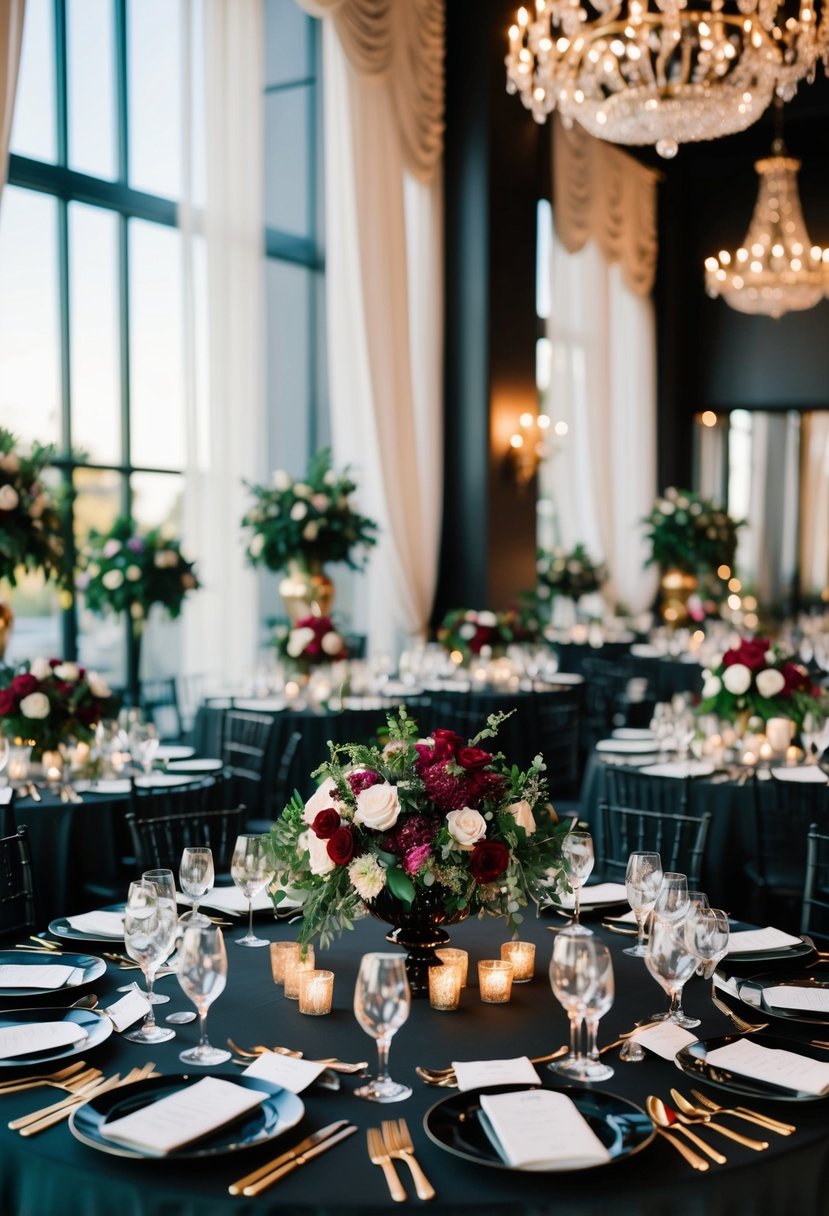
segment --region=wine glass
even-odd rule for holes
[[[557,935],[554,945],[549,974],[553,994],[566,1011],[570,1026],[570,1052],[565,1058],[547,1064],[550,1070],[563,1075],[583,1079],[585,1062],[580,1046],[580,1032],[587,1005],[598,982],[597,945],[601,945],[592,934],[579,934],[574,927],[569,927]]]
[[[681,1011],[681,996],[684,985],[694,972],[698,961],[697,955],[689,943],[688,920],[695,918],[696,912],[690,916],[670,920],[654,915],[645,959],[648,970],[654,979],[664,988],[670,999],[668,1014],[653,1015],[651,1021],[668,1021],[685,1026],[690,1019],[679,1020],[684,1017]]]
[[[388,1071],[388,1058],[392,1037],[410,1015],[411,995],[406,973],[404,956],[390,953],[368,953],[362,958],[354,992],[354,1010],[356,1018],[362,1029],[377,1040],[378,1062],[377,1076],[364,1086],[354,1091],[356,1096],[380,1103],[396,1102],[411,1097],[411,1088],[392,1080]]]
[[[204,846],[186,846],[183,851],[179,871],[179,878],[182,891],[192,898],[192,910],[195,914],[198,910],[198,901],[212,890],[215,878],[213,857],[211,848]]]
[[[653,910],[663,878],[662,862],[658,852],[632,852],[628,858],[625,880],[627,898],[636,918],[638,938],[635,945],[624,950],[625,954],[635,957],[646,957],[645,935],[645,926],[648,914]]]
[[[212,1047],[207,1038],[206,1023],[209,1006],[225,990],[227,973],[227,957],[221,928],[197,919],[190,922],[185,929],[179,950],[178,981],[185,994],[194,1004],[198,1012],[200,1038],[197,1046],[181,1052],[179,1058],[184,1063],[201,1066],[214,1066],[225,1062],[232,1056],[229,1051]]]
[[[262,947],[270,945],[267,940],[256,937],[253,932],[253,898],[271,882],[275,874],[275,867],[266,835],[241,835],[237,838],[231,861],[231,875],[234,882],[249,901],[249,924],[247,934],[236,942],[237,946]]]
[[[149,777],[152,771],[155,756],[159,746],[159,739],[157,730],[154,724],[150,722],[136,722],[129,729],[129,746],[134,761],[143,769],[145,776]]]
[[[653,910],[653,915],[662,919],[671,920],[679,919],[685,915],[688,907],[688,884],[686,875],[672,872],[665,872],[657,894]]]
[[[697,952],[700,963],[698,972],[703,978],[712,980],[718,964],[727,953],[730,935],[730,928],[727,914],[721,909],[705,908],[699,916],[700,925],[693,930],[694,936],[693,943]],[[712,997],[714,991],[712,982]]]
[[[587,1034],[587,1046],[586,1057],[583,1062],[583,1077],[586,1082],[607,1080],[614,1075],[614,1069],[601,1061],[597,1043],[597,1032],[600,1019],[613,1005],[615,993],[615,985],[612,961],[609,951],[603,943],[596,941],[595,961],[596,981],[592,991],[585,1003],[585,1014],[584,1018]]]
[[[592,931],[580,924],[580,892],[583,884],[592,872],[594,865],[594,853],[592,836],[586,831],[572,831],[565,836],[562,843],[562,855],[567,864],[568,878],[574,893],[574,914],[573,923],[570,927],[570,932],[575,934],[590,935]]]
[[[161,1043],[174,1037],[175,1031],[160,1027],[156,1024],[153,1005],[153,985],[156,972],[173,947],[177,926],[175,910],[161,899],[154,884],[143,879],[130,885],[125,913],[124,936],[126,952],[140,966],[145,978],[150,1008],[141,1027],[137,1030],[125,1033],[123,1037],[129,1041],[147,1044]]]
[[[155,869],[142,872],[142,880],[152,883],[155,887],[159,898],[159,902],[172,911],[174,918],[177,914],[175,881],[172,871],[168,869]],[[157,1005],[169,1003],[171,997],[153,992],[150,1003]]]

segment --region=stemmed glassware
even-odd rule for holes
[[[645,935],[645,927],[648,915],[653,910],[663,878],[662,862],[658,852],[632,852],[628,860],[625,881],[627,899],[636,918],[638,938],[635,945],[625,949],[624,953],[631,956],[644,958],[646,954]]]
[[[666,920],[678,920],[686,913],[689,902],[687,875],[671,872],[665,872],[657,894],[653,909],[654,917],[659,917]]]
[[[689,932],[690,924],[698,913],[692,912],[688,917],[684,916],[671,920],[654,915],[645,960],[649,973],[664,989],[671,1000],[667,1014],[653,1015],[652,1021],[668,1021],[684,1026],[699,1024],[698,1020],[686,1018],[681,1009],[681,996],[684,985],[696,969],[699,959],[693,947],[693,933]]]
[[[237,946],[264,947],[270,945],[267,940],[256,937],[253,932],[253,900],[275,877],[275,866],[266,836],[246,835],[242,834],[237,839],[231,861],[231,875],[234,882],[248,900],[249,904],[249,924],[247,934],[236,942]]]
[[[9,760],[10,748],[8,740],[4,734],[0,731],[0,774],[4,770]]]
[[[721,909],[703,908],[697,917],[698,924],[691,930],[693,936],[692,940],[700,961],[699,974],[705,979],[712,979],[719,963],[727,953],[730,935],[730,928],[727,914]]]
[[[550,1070],[563,1075],[583,1079],[586,1061],[581,1051],[580,1036],[581,1027],[587,1012],[587,1007],[598,984],[599,968],[597,947],[607,950],[592,934],[579,934],[574,927],[568,927],[556,936],[549,971],[550,982],[554,996],[564,1008],[570,1022],[570,1053],[562,1059],[551,1062],[548,1066]]]
[[[410,1097],[412,1088],[392,1080],[388,1071],[388,1058],[392,1037],[410,1015],[411,995],[405,967],[405,959],[402,955],[387,953],[368,953],[362,958],[354,993],[354,1010],[356,1018],[362,1029],[377,1040],[378,1062],[377,1077],[355,1091],[356,1096],[379,1103],[397,1102]]]
[[[562,840],[562,855],[567,864],[568,878],[574,893],[574,914],[573,923],[569,928],[569,932],[574,934],[591,935],[591,930],[580,924],[580,893],[582,886],[593,870],[594,864],[594,853],[592,836],[586,831],[571,831]]]
[[[615,994],[614,972],[610,953],[604,944],[594,939],[595,945],[595,961],[596,981],[592,991],[585,1003],[585,1023],[587,1034],[587,1046],[586,1057],[583,1062],[582,1075],[585,1081],[597,1081],[606,1080],[614,1075],[614,1069],[601,1061],[597,1044],[597,1032],[600,1019],[612,1006]]]
[[[211,1066],[226,1062],[232,1056],[229,1051],[212,1047],[207,1038],[206,1021],[210,1005],[225,989],[227,973],[227,958],[222,931],[216,926],[195,919],[187,925],[179,948],[178,981],[185,994],[194,1004],[198,1012],[200,1037],[198,1045],[180,1053],[179,1060],[190,1065]]]
[[[199,900],[212,890],[215,879],[214,861],[211,848],[203,846],[186,846],[183,851],[179,871],[179,878],[182,891],[191,897],[193,914],[197,913]]]
[[[150,1007],[142,1026],[137,1030],[124,1033],[123,1037],[129,1041],[146,1044],[155,1044],[174,1038],[175,1031],[157,1026],[153,1006],[153,985],[156,972],[173,948],[177,927],[175,909],[161,898],[154,883],[143,879],[130,885],[125,913],[124,936],[126,952],[140,966],[145,978]]]
[[[142,768],[146,777],[151,774],[156,753],[159,746],[159,739],[157,730],[154,724],[149,722],[136,722],[131,725],[129,732],[129,746],[134,762]]]

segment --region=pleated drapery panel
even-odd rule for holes
[[[639,296],[647,296],[653,288],[658,247],[657,224],[657,174],[618,149],[589,135],[577,123],[567,130],[556,115],[553,124],[553,210],[556,232],[568,253],[580,252],[590,240],[596,244],[609,264],[620,263],[629,289]]]
[[[22,43],[25,0],[0,0],[0,196],[6,180],[13,114]]]

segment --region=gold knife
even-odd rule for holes
[[[242,1194],[244,1187],[253,1184],[261,1178],[298,1157],[311,1148],[347,1127],[350,1123],[346,1118],[335,1122],[315,1132],[286,1152],[243,1177],[229,1186],[228,1190],[231,1195]]]
[[[355,1125],[350,1124],[341,1131],[329,1137],[266,1175],[258,1181],[243,1188],[242,1194],[248,1197],[254,1197],[319,1154],[327,1151],[341,1141],[355,1133],[358,1129]]]

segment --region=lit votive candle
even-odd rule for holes
[[[760,745],[759,752],[759,757],[761,761],[767,761],[771,760],[774,754],[774,751],[769,741],[767,740]]]
[[[284,984],[286,962],[289,958],[297,956],[299,951],[299,945],[294,942],[272,942],[270,946],[270,957],[273,980],[275,984]]]
[[[289,999],[299,1000],[299,982],[301,973],[314,970],[315,964],[314,947],[309,945],[305,949],[304,958],[298,945],[296,955],[289,955],[285,962],[284,979],[285,996]]]
[[[801,751],[796,745],[790,745],[786,751],[786,766],[793,766],[797,765],[803,753]]]
[[[748,750],[742,754],[742,764],[745,766],[755,766],[757,758],[752,751]]]
[[[440,964],[429,967],[428,972],[430,1005],[437,1010],[448,1011],[456,1010],[459,1006],[461,987],[461,967],[459,963],[444,962]]]
[[[435,954],[443,963],[458,966],[460,973],[460,983],[462,988],[467,986],[468,964],[469,956],[466,950],[455,948],[446,947],[436,949]]]
[[[509,941],[501,945],[500,952],[502,961],[511,962],[514,968],[513,981],[517,983],[523,983],[531,981],[534,975],[535,945],[529,942],[515,941]]]
[[[766,735],[773,752],[783,754],[791,743],[793,723],[789,718],[781,717],[775,717],[768,720],[766,724]]]
[[[11,782],[28,780],[30,760],[31,745],[12,744],[10,748],[7,773]]]
[[[48,782],[57,782],[61,780],[63,771],[63,757],[59,751],[44,751],[42,757],[42,763],[44,775]]]
[[[514,969],[512,962],[500,960],[481,960],[478,964],[480,999],[486,1003],[505,1003],[510,1001]]]
[[[334,975],[332,971],[311,969],[299,971],[299,1013],[314,1016],[329,1014],[332,1006]]]

